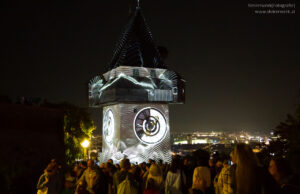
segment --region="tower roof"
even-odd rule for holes
[[[112,59],[109,65],[109,70],[113,69],[120,66],[135,66],[139,67],[160,68],[165,68],[164,63],[154,42],[152,35],[143,15],[141,9],[138,4],[135,10],[131,15],[123,33],[120,38],[114,51]]]

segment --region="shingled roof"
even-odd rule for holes
[[[113,69],[119,66],[135,66],[139,67],[160,68],[166,68],[157,48],[154,42],[152,35],[143,15],[140,7],[138,5],[135,10],[131,15],[123,33],[114,51],[112,59],[109,65],[109,70]]]

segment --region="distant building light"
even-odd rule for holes
[[[195,139],[197,140],[192,140],[192,144],[207,144],[207,140],[205,139]]]
[[[176,141],[175,140],[174,145],[183,144],[188,144],[188,141],[186,140],[182,140],[184,141]]]

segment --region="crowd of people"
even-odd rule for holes
[[[299,193],[299,186],[297,177],[291,171],[287,162],[284,158],[275,158],[271,160],[268,167],[262,166],[250,147],[246,144],[237,144],[228,159],[220,158],[210,158],[198,156],[193,158],[182,158],[179,156],[174,156],[170,165],[162,162],[149,159],[148,163],[131,164],[129,160],[125,158],[118,164],[114,164],[114,160],[110,160],[97,166],[93,160],[84,161],[74,165],[68,170],[63,169],[54,158],[48,165],[41,176],[38,182],[37,187],[38,194],[46,193],[51,194],[124,194],[183,194],[187,193],[198,194],[276,194]]]

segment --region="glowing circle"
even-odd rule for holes
[[[135,134],[140,141],[147,144],[155,144],[160,142],[165,138],[167,130],[167,125],[166,120],[164,116],[160,111],[156,109],[151,107],[147,107],[140,110],[135,116],[133,126],[134,124],[134,130]]]
[[[115,124],[113,112],[110,109],[106,111],[103,118],[103,134],[105,141],[109,144],[111,144],[114,137],[115,129]]]
[[[82,147],[87,148],[89,146],[90,142],[87,140],[85,140],[81,143]]]

